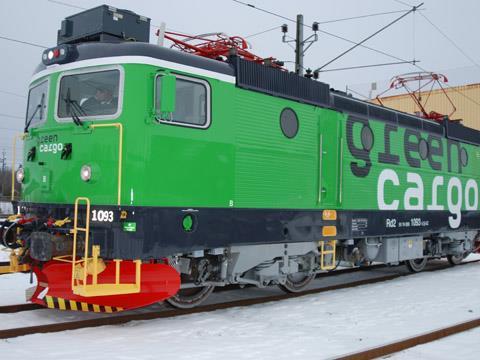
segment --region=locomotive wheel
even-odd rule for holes
[[[286,292],[295,293],[302,291],[315,277],[315,274],[310,274],[303,272],[299,272],[287,275],[286,283],[278,286]]]
[[[429,258],[425,257],[423,258],[413,259],[405,261],[405,264],[408,270],[413,273],[417,273],[422,271],[425,267]]]
[[[0,244],[10,249],[16,249],[20,247],[21,247],[21,245],[17,243],[16,231],[17,225],[16,223],[12,223],[7,226],[4,226],[0,227]]]
[[[193,308],[197,306],[207,299],[209,295],[213,292],[215,286],[211,285],[209,286],[180,289],[176,295],[166,300],[170,305],[176,308],[185,309]]]
[[[466,252],[465,254],[459,255],[447,255],[447,259],[450,264],[450,265],[454,266],[459,264],[466,258],[467,254]]]

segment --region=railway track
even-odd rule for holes
[[[24,304],[20,304],[8,305],[0,306],[0,314],[13,313],[35,310],[45,308],[40,305],[31,303],[28,303]]]
[[[123,324],[133,321],[146,320],[175,317],[184,315],[207,312],[236,307],[242,307],[284,300],[314,294],[371,284],[382,282],[415,274],[405,273],[394,273],[372,278],[353,281],[345,283],[307,290],[299,293],[283,293],[279,295],[274,295],[243,299],[204,305],[191,309],[165,309],[153,311],[147,311],[136,313],[129,313],[85,320],[80,320],[50,324],[32,326],[0,330],[0,339],[4,339],[40,333],[48,333],[92,327]],[[442,270],[451,267],[444,263],[440,265],[434,265],[430,268],[425,270],[427,272]],[[480,262],[480,260],[475,260],[459,264],[459,266]],[[27,308],[22,309],[22,307],[29,304],[22,304],[19,311],[26,311]],[[15,310],[16,305],[12,305],[10,310]],[[353,270],[347,269],[350,273]]]
[[[428,343],[453,335],[479,327],[480,327],[480,317],[469,321],[458,323],[454,325],[442,328],[404,339],[368,349],[334,358],[336,360],[367,360],[389,355],[420,345]]]
[[[372,270],[384,268],[389,266],[382,264],[377,264],[366,267],[361,267],[345,268],[325,273],[321,273],[316,276],[317,279],[335,276],[343,275],[356,272],[364,272]],[[0,314],[5,313],[13,313],[33,310],[44,309],[41,305],[33,304],[27,303],[29,304],[17,304],[0,306]],[[214,292],[222,292],[240,289],[238,285],[229,285],[224,287],[218,287]],[[246,286],[249,287],[254,287],[252,286]]]

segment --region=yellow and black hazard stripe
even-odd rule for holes
[[[46,295],[45,298],[45,303],[48,308],[54,309],[67,310],[89,312],[102,313],[110,313],[119,312],[125,310],[121,307],[107,306],[87,303],[70,300],[68,300],[61,298]]]

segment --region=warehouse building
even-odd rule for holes
[[[445,93],[440,89],[429,91],[425,91],[420,93],[420,99],[425,108],[428,113],[432,111],[447,115],[451,113],[454,109],[448,98],[449,98],[456,108],[456,111],[452,114],[451,119],[461,119],[463,125],[480,130],[480,83],[466,85],[445,88]],[[402,94],[400,95],[388,96],[380,98],[384,106],[399,110],[405,112],[415,114],[419,114],[420,110],[410,94]],[[378,103],[378,100],[374,99],[373,102]],[[416,93],[417,98],[419,94]]]

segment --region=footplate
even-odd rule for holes
[[[180,286],[180,275],[174,268],[166,264],[156,264],[146,263],[140,265],[142,274],[140,291],[136,293],[122,294],[117,292],[113,295],[96,296],[90,293],[87,297],[73,292],[71,285],[71,263],[59,261],[52,261],[40,268],[34,266],[33,270],[37,276],[38,284],[30,300],[35,303],[51,308],[63,310],[68,310],[102,312],[115,312],[137,308],[150,305],[164,300],[176,294]],[[121,278],[117,279],[116,263],[112,261],[105,261],[105,268],[98,276],[98,285],[115,283],[117,281],[124,283],[135,283],[138,263],[131,261],[123,260]],[[90,274],[88,281],[92,281]]]
[[[30,271],[30,266],[27,264],[20,264],[18,259],[19,257],[18,250],[21,250],[19,249],[15,250],[11,250],[11,252],[9,258],[9,265],[1,265],[0,268],[0,274],[12,273],[21,272],[25,272]]]

